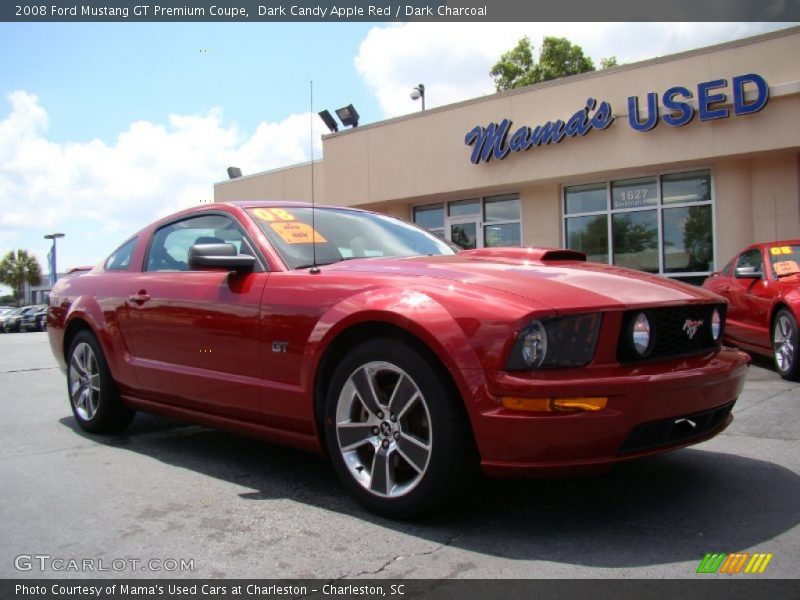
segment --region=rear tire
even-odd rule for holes
[[[116,433],[126,428],[135,416],[135,411],[122,402],[118,390],[109,370],[101,347],[95,336],[90,331],[80,331],[72,341],[68,355],[67,370],[67,385],[71,408],[80,428],[91,433]]]
[[[333,376],[325,404],[325,428],[327,448],[335,469],[344,486],[371,512],[395,518],[408,518],[435,511],[461,498],[478,474],[478,456],[461,398],[421,353],[409,345],[393,340],[373,340],[355,347],[342,359]]]
[[[798,354],[799,340],[797,321],[788,309],[780,309],[777,314],[773,323],[772,331],[773,351],[773,356],[776,368],[781,377],[788,380],[796,381],[800,380],[800,362]]]

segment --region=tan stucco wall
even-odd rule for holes
[[[521,224],[523,245],[533,246],[560,247],[562,234],[560,203],[560,186],[555,183],[542,185],[522,187],[520,191],[520,200],[523,207]]]
[[[214,202],[222,202],[238,200],[253,200],[257,199],[270,200],[288,200],[307,201],[311,199],[311,163],[279,169],[273,171],[244,177],[216,184],[214,188]],[[321,161],[315,163],[313,168],[315,197],[321,202],[324,194],[324,176],[323,165]]]
[[[800,237],[800,215],[798,209],[800,202],[800,191],[798,187],[798,155],[787,154],[753,159],[751,190],[753,200],[753,241],[765,241]]]
[[[751,186],[751,160],[747,159],[718,160],[713,166],[713,176],[715,207],[715,220],[716,224],[715,239],[717,269],[722,268],[741,248],[753,242],[753,224],[752,220],[753,206]]]

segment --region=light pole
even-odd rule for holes
[[[57,279],[56,254],[56,239],[65,237],[65,233],[53,233],[44,236],[44,239],[48,239],[52,240],[52,247],[50,252],[48,255],[48,260],[50,272],[50,283],[51,287],[54,285]]]
[[[424,84],[420,83],[415,87],[411,90],[410,96],[412,100],[416,100],[421,99],[421,110],[424,111],[425,109],[425,88]]]

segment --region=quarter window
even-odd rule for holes
[[[133,238],[124,243],[111,254],[107,259],[104,265],[105,271],[126,271],[129,269],[138,238]]]
[[[567,247],[585,252],[589,261],[608,263],[654,273],[690,278],[707,274],[714,269],[713,202],[710,170],[703,170],[565,187],[564,192],[564,239]]]

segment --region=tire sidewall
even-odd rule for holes
[[[388,340],[374,340],[357,346],[345,356],[336,369],[326,396],[324,421],[327,450],[336,471],[345,486],[352,493],[371,511],[397,518],[410,517],[433,510],[448,496],[449,487],[456,485],[453,478],[458,470],[457,460],[467,460],[468,456],[459,456],[459,449],[463,452],[464,441],[459,437],[456,425],[461,415],[456,414],[455,401],[461,402],[460,398],[455,398],[434,368],[415,350],[404,343]],[[373,495],[354,479],[345,463],[339,448],[336,427],[336,411],[341,391],[350,376],[363,365],[375,361],[383,361],[399,367],[415,382],[426,401],[431,423],[432,447],[427,469],[421,480],[411,491],[397,498],[387,498]]]

